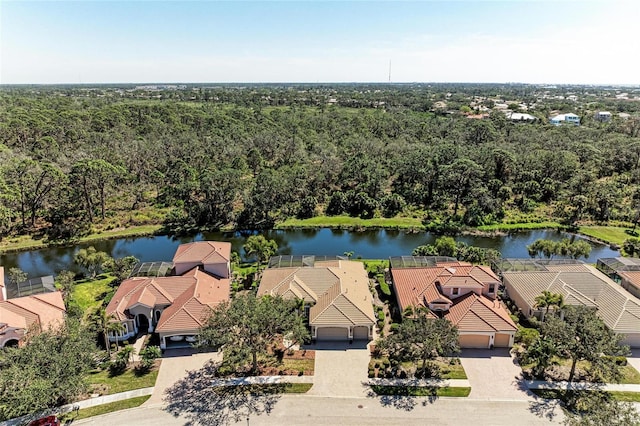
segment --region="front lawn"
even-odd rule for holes
[[[431,387],[401,386],[386,386],[372,385],[371,388],[377,395],[411,396],[429,396],[452,397],[466,397],[470,394],[471,388],[469,387]]]
[[[82,409],[76,412],[72,412],[66,413],[59,418],[63,424],[70,424],[75,421],[91,417],[105,414],[126,409],[134,408],[140,406],[149,399],[151,395],[136,397],[120,401],[100,405],[93,407]]]
[[[310,375],[314,375],[315,367],[315,350],[288,350],[281,349],[281,351],[276,351],[270,350],[270,354],[258,356],[258,371],[257,375],[262,376],[290,375],[295,376]],[[244,363],[232,365],[228,364],[223,361],[222,365],[218,368],[217,373],[218,377],[246,376],[251,368],[251,362],[248,360]]]
[[[98,371],[90,372],[87,379],[91,389],[90,393],[97,393],[105,395],[123,392],[131,390],[145,388],[154,386],[157,378],[159,368],[159,364],[146,374],[139,374],[131,367],[121,374],[117,375],[111,375],[108,369]]]

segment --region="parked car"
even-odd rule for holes
[[[49,416],[35,420],[29,423],[29,426],[60,426],[60,420],[54,415],[50,416]]]

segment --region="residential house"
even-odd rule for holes
[[[177,250],[173,260],[176,275],[164,277],[137,277],[126,280],[120,285],[106,309],[107,313],[111,315],[123,324],[124,331],[110,336],[110,341],[118,341],[132,338],[139,333],[154,332],[159,333],[161,349],[165,349],[170,346],[185,345],[181,342],[194,342],[199,329],[214,306],[230,299],[230,263],[231,243],[204,241],[180,245]]]
[[[271,295],[304,300],[305,310],[308,316],[312,339],[319,341],[333,340],[338,341],[369,340],[373,338],[375,318],[367,273],[362,263],[341,259],[319,261],[307,260],[307,266],[270,266],[263,273],[258,291],[258,296]],[[314,257],[305,257],[306,260]]]
[[[615,332],[625,336],[624,343],[634,347],[640,347],[640,299],[627,292],[602,272],[591,266],[580,262],[569,264],[549,262],[545,264],[538,264],[537,270],[511,271],[502,271],[503,282],[509,297],[518,307],[524,316],[541,318],[545,309],[537,307],[535,299],[544,291],[561,294],[564,298],[564,303],[568,305],[584,306],[595,309],[607,326]]]
[[[550,118],[550,124],[554,125],[569,124],[580,125],[580,117],[575,114],[571,113],[566,114],[560,114]]]
[[[595,120],[602,122],[607,122],[611,121],[612,116],[611,112],[607,111],[597,111],[595,115]]]
[[[4,284],[4,269],[0,266],[0,348],[7,346],[17,346],[29,330],[46,330],[61,325],[64,321],[66,311],[61,293],[56,291],[8,299],[6,288]]]
[[[530,114],[526,113],[520,113],[508,111],[506,112],[505,113],[507,118],[511,120],[511,121],[520,122],[533,122],[537,120],[536,117]]]
[[[506,309],[497,298],[497,292],[501,281],[489,267],[476,265],[451,259],[441,259],[431,262],[427,258],[415,257],[417,266],[405,266],[407,262],[399,265],[391,258],[391,275],[398,305],[401,311],[405,312],[410,308],[427,307],[434,317],[444,317],[458,327],[460,347],[467,348],[511,347],[517,328]]]

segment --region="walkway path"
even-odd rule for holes
[[[571,389],[576,390],[599,390],[625,392],[640,392],[640,384],[613,384],[605,383],[605,384],[581,382],[573,382],[571,383],[566,381],[552,382],[532,380],[533,381],[524,381],[524,384],[530,389],[556,389],[567,390]]]

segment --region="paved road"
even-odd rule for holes
[[[497,348],[492,350],[484,349],[463,349],[460,358],[471,386],[470,398],[483,399],[509,399],[530,400],[533,396],[519,379],[521,375],[521,369],[515,362],[508,349]]]
[[[297,395],[283,395],[271,413],[244,419],[237,424],[262,425],[280,425],[284,424],[297,425],[421,425],[429,424],[448,425],[461,425],[465,424],[499,426],[553,425],[561,423],[563,419],[560,408],[552,407],[553,419],[535,414],[535,405],[526,401],[492,401],[463,398],[440,398],[432,403],[423,398],[405,398],[398,400],[387,400],[380,398],[334,398]],[[79,425],[108,425],[162,426],[185,425],[186,419],[174,417],[163,411],[159,405],[153,405],[118,412],[74,422]]]

